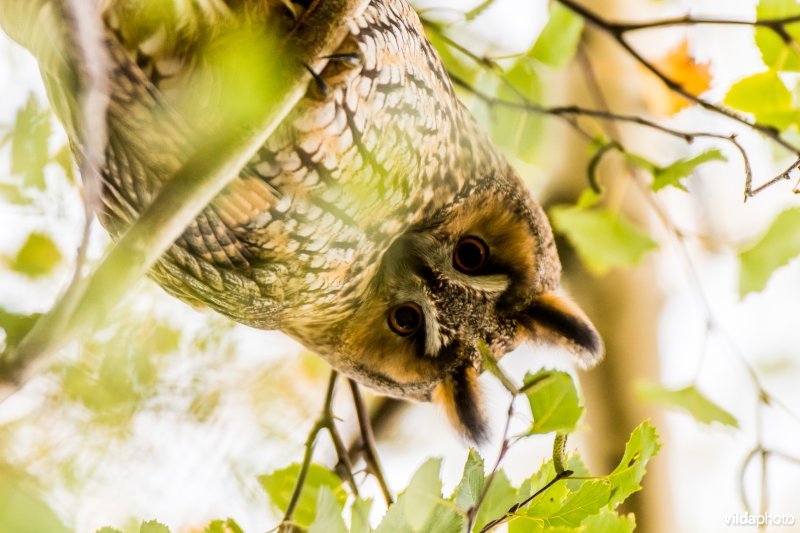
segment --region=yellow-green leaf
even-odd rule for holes
[[[530,52],[530,57],[548,65],[558,68],[565,66],[573,57],[580,41],[584,25],[583,18],[561,4],[553,2],[551,6],[549,19]]]
[[[800,56],[795,47],[785,42],[783,38],[768,28],[761,27],[755,29],[755,41],[761,53],[763,62],[770,68],[781,71],[800,71]],[[756,18],[760,20],[790,17],[800,15],[800,4],[795,0],[759,0],[756,10]],[[786,30],[795,42],[800,42],[800,23],[793,23],[785,26]]]
[[[155,520],[151,520],[143,523],[140,528],[140,533],[170,533],[170,529],[165,525],[160,523]]]
[[[321,487],[327,487],[335,495],[337,503],[340,507],[344,505],[346,498],[346,494],[341,481],[337,475],[328,469],[318,464],[312,464],[309,469],[301,496],[294,513],[294,521],[301,526],[308,527],[316,517],[319,494]],[[271,503],[283,512],[288,506],[300,469],[300,464],[296,463],[267,475],[259,476],[258,480],[270,497]]]
[[[550,370],[542,370],[534,374],[529,374],[525,376],[522,389],[528,398],[533,417],[533,424],[530,430],[531,433],[546,433],[555,431],[568,432],[574,431],[575,427],[583,412],[576,386],[571,376],[567,372]]]
[[[372,499],[364,499],[359,497],[353,502],[351,509],[351,514],[350,533],[369,533],[371,530],[369,516],[373,501]]]
[[[705,163],[713,161],[727,161],[726,157],[717,149],[712,149],[701,153],[691,158],[683,159],[677,161],[665,167],[656,168],[654,171],[654,180],[651,187],[654,192],[668,186],[672,186],[685,191],[686,189],[681,182],[682,179],[688,176],[699,166]]]
[[[785,265],[800,254],[800,208],[790,208],[779,214],[762,238],[755,245],[739,254],[740,270],[740,280],[739,285],[740,295],[744,296],[749,293],[763,290],[772,274],[777,269]]]
[[[538,153],[539,142],[542,137],[542,119],[540,114],[528,113],[523,110],[505,107],[495,107],[493,111],[492,136],[496,143],[513,156],[527,162],[534,162]],[[520,94],[531,101],[538,101],[541,92],[539,78],[534,66],[530,60],[524,57],[504,74],[503,81],[498,87],[497,96],[500,100],[512,102],[521,102]]]
[[[608,509],[604,509],[599,513],[591,516],[582,522],[583,531],[589,532],[608,533],[633,533],[636,526],[635,516],[631,513],[624,515],[620,515]]]
[[[23,108],[18,111],[14,128],[11,139],[11,171],[23,178],[25,185],[43,189],[45,185],[44,178],[44,168],[50,162],[48,144],[51,132],[50,117],[49,113],[41,108],[35,96],[31,95]]]
[[[308,533],[347,533],[347,529],[341,514],[342,509],[331,489],[323,485],[319,490],[317,503],[316,516],[314,521],[308,529]]]
[[[497,472],[476,515],[473,532],[478,532],[489,522],[505,514],[511,506],[517,503],[517,491],[514,489],[503,470]]]
[[[800,122],[800,111],[792,107],[792,95],[776,71],[770,70],[765,72],[756,74],[743,79],[734,84],[729,90],[724,100],[725,104],[737,110],[752,114],[758,122],[767,125],[783,130]]]
[[[244,533],[241,527],[232,519],[230,518],[223,520],[216,520],[211,522],[203,533]]]
[[[686,387],[681,389],[670,389],[654,383],[643,382],[637,385],[637,393],[643,401],[663,405],[669,407],[683,408],[699,422],[707,424],[715,422],[734,427],[738,427],[738,422],[730,413],[710,400],[693,386]]]
[[[13,470],[7,466],[0,466],[0,532],[33,532],[66,533],[70,531],[61,522],[57,516],[43,500],[40,491],[36,489],[36,484],[24,474]]]
[[[18,252],[12,264],[12,269],[16,271],[27,275],[31,277],[36,277],[48,274],[56,267],[61,260],[62,256],[56,244],[46,235],[34,232],[29,235],[26,241]]]
[[[611,481],[611,494],[609,502],[612,508],[624,501],[627,497],[641,489],[640,483],[644,476],[648,462],[657,454],[661,447],[655,427],[645,420],[635,429],[626,445],[624,454],[618,465],[607,478]]]
[[[599,276],[616,267],[628,267],[636,265],[647,252],[657,248],[657,244],[634,225],[619,214],[603,209],[584,209],[578,206],[555,206],[549,211],[554,228],[568,239],[588,269]]]

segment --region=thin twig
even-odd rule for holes
[[[486,524],[480,531],[480,533],[486,533],[491,530],[512,518],[516,513],[520,509],[532,502],[535,498],[543,493],[560,480],[568,478],[574,473],[570,470],[564,470],[558,474],[544,486],[533,494],[521,502],[515,504],[502,516]]]
[[[800,157],[800,149],[781,137],[780,132],[773,127],[764,125],[750,120],[733,110],[721,107],[690,92],[680,83],[670,77],[645,58],[626,41],[624,33],[628,30],[622,31],[618,26],[585,7],[572,0],[555,0],[579,15],[592,25],[608,35],[634,59],[643,67],[654,75],[671,90],[705,109],[740,123],[762,134],[781,146]]]
[[[333,396],[338,375],[337,371],[331,371],[322,410],[320,416],[314,423],[306,439],[304,456],[298,476],[288,505],[281,523],[281,529],[291,530],[291,522],[297,505],[303,490],[308,472],[310,468],[317,437],[320,431],[329,427],[332,425],[332,408]]]
[[[473,527],[479,509],[485,499],[503,460],[513,443],[509,437],[510,424],[514,414],[514,402],[517,395],[512,395],[507,412],[500,451],[491,471],[486,481],[479,497],[475,504],[468,510],[467,515],[468,522],[467,531],[471,531]]]
[[[377,452],[374,436],[370,419],[358,385],[354,380],[348,379],[355,408],[360,430],[365,462],[370,473],[377,479],[387,506],[393,504],[393,497],[384,476]]]
[[[81,157],[79,163],[83,186],[84,219],[82,237],[77,251],[73,276],[71,284],[75,284],[80,277],[85,263],[92,221],[96,211],[101,205],[101,170],[105,163],[105,152],[107,141],[107,125],[106,118],[110,96],[110,86],[108,77],[110,58],[104,42],[105,32],[99,8],[95,3],[75,0],[61,0],[57,4],[65,25],[75,30],[66,32],[66,42],[73,52],[70,56],[73,62],[72,69],[76,74],[78,99],[80,108],[78,130]]]
[[[702,25],[726,25],[760,27],[768,28],[778,33],[784,31],[786,25],[793,23],[800,22],[800,16],[796,15],[788,17],[779,18],[763,19],[750,21],[738,19],[718,19],[687,16],[685,16],[655,20],[638,23],[614,22],[610,22],[610,27],[619,32],[623,33],[662,28],[691,25],[693,26]]]

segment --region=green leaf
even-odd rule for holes
[[[531,495],[543,487],[556,476],[556,474],[552,459],[543,463],[539,470],[521,484],[519,491],[519,499],[523,500]],[[590,476],[590,473],[577,452],[567,454],[566,460],[568,469],[573,471],[573,476],[584,477]],[[566,483],[567,488],[572,491],[576,491],[583,484],[584,480],[567,478]]]
[[[95,531],[95,533],[122,533],[121,531],[115,528],[109,526],[105,526]]]
[[[574,247],[583,262],[592,273],[600,276],[615,267],[629,267],[637,264],[647,252],[657,248],[657,244],[619,214],[603,209],[585,209],[578,206],[562,206],[550,208],[551,220],[555,229],[564,235]]]
[[[668,186],[672,186],[685,191],[687,190],[681,182],[682,179],[688,176],[700,165],[712,161],[727,161],[726,157],[717,149],[712,149],[701,153],[691,158],[679,160],[665,167],[657,168],[654,171],[654,180],[651,187],[654,192]]]
[[[347,496],[341,481],[335,473],[318,464],[311,464],[305,482],[300,498],[294,513],[294,521],[304,527],[308,527],[315,519],[317,510],[316,508],[320,489],[325,486],[334,494],[339,505],[343,507]],[[280,510],[285,510],[288,506],[297,479],[300,471],[300,464],[296,463],[267,475],[259,476],[259,481],[269,496],[272,504]]]
[[[478,532],[489,522],[505,514],[517,501],[517,492],[512,486],[506,475],[503,471],[498,471],[496,474],[476,515],[473,531]]]
[[[332,491],[327,486],[321,486],[318,492],[317,510],[315,520],[308,529],[308,533],[347,533],[347,529],[342,517],[342,509]]]
[[[561,508],[570,493],[568,485],[564,481],[559,481],[537,496],[528,504],[520,510],[519,514],[529,517],[535,517],[539,518],[551,516]],[[518,501],[524,501],[552,481],[556,475],[552,460],[543,465],[534,475],[523,483],[519,490]],[[509,533],[521,533],[530,530],[530,519],[520,520],[512,520],[509,525]],[[537,527],[544,528],[545,522],[541,520],[536,520]]]
[[[140,533],[171,533],[168,527],[154,520],[143,522],[140,528]]]
[[[371,530],[369,518],[373,500],[371,499],[365,499],[358,497],[354,502],[351,508],[351,524],[350,533],[369,533]]]
[[[596,514],[608,504],[611,491],[610,483],[605,480],[592,480],[584,482],[575,492],[569,492],[566,485],[563,481],[559,481],[543,493],[538,495],[524,511],[522,518],[513,520],[509,527],[509,533],[547,532],[560,531],[575,531],[586,518]]]
[[[13,347],[17,345],[33,326],[41,315],[40,314],[28,315],[19,315],[7,312],[0,308],[0,328],[5,334],[5,342],[6,346]],[[2,344],[0,344],[0,352],[2,352]]]
[[[23,178],[25,185],[41,189],[45,189],[44,168],[50,162],[48,143],[51,133],[50,114],[41,108],[36,97],[31,94],[25,106],[18,111],[11,141],[11,172]]]
[[[792,107],[792,95],[775,70],[756,74],[739,81],[730,88],[724,99],[725,104],[737,110],[751,113],[755,118],[757,122],[783,130],[800,122],[800,111]]]
[[[717,422],[734,427],[738,427],[738,422],[731,414],[710,400],[692,386],[677,390],[669,389],[654,383],[640,383],[637,387],[637,393],[643,401],[660,404],[665,406],[682,408],[689,412],[697,421],[707,424]]]
[[[422,465],[412,479],[407,489],[403,494],[406,506],[404,510],[407,521],[414,531],[419,531],[433,512],[438,502],[441,498],[441,482],[439,475],[441,464],[441,459],[430,459]]]
[[[539,144],[542,138],[542,118],[539,114],[526,112],[525,110],[500,106],[496,106],[493,110],[492,137],[496,143],[514,157],[530,163],[535,162],[538,151]],[[500,84],[497,90],[497,98],[503,101],[512,102],[522,102],[520,94],[530,101],[539,101],[541,92],[541,86],[538,75],[532,62],[528,59],[523,57],[514,64],[503,76],[504,82]]]
[[[462,510],[467,511],[477,503],[484,488],[485,483],[484,462],[477,450],[471,448],[464,467],[464,472],[461,481],[455,489],[453,494],[452,499]]]
[[[589,517],[582,522],[583,530],[587,532],[608,533],[633,533],[636,526],[635,517],[632,513],[625,515],[620,515],[615,512],[608,509],[604,509],[599,513]]]
[[[763,62],[770,68],[781,71],[800,71],[800,57],[795,48],[787,44],[782,38],[769,28],[755,28],[755,41],[761,53]],[[759,0],[756,10],[756,18],[762,20],[766,19],[783,18],[791,16],[800,15],[800,4],[794,0]],[[800,24],[795,23],[784,26],[795,42],[800,41]]]
[[[207,527],[204,533],[244,533],[241,527],[232,519],[230,518],[223,520],[216,520],[211,522]]]
[[[31,479],[26,475],[13,470],[6,466],[0,465],[0,532],[32,532],[65,533],[69,531],[61,522],[57,516],[43,500]]]
[[[611,484],[605,480],[588,480],[575,492],[571,492],[559,510],[547,517],[549,526],[578,527],[585,518],[597,513],[608,504],[611,494]]]
[[[26,241],[18,252],[16,257],[11,265],[13,270],[24,274],[31,277],[38,277],[51,273],[61,260],[62,256],[56,244],[46,235],[34,232],[29,235]]]
[[[526,374],[522,389],[528,398],[533,416],[533,424],[530,430],[531,433],[546,433],[555,431],[568,432],[574,431],[576,425],[583,411],[575,384],[571,376],[567,372],[550,370],[541,370],[535,374]]]
[[[563,68],[573,57],[579,44],[584,25],[584,19],[559,3],[551,3],[550,17],[548,21],[530,52],[530,57],[555,68]]]
[[[640,483],[646,471],[646,465],[658,452],[661,446],[659,442],[655,427],[651,425],[648,421],[644,421],[633,431],[629,440],[626,445],[624,454],[619,464],[608,477],[611,482],[611,493],[609,503],[613,508],[634,493],[641,489]]]
[[[418,532],[455,533],[461,530],[465,517],[457,513],[452,503],[442,499],[440,473],[441,459],[429,459],[415,474],[406,490],[402,493],[395,504],[390,507],[377,529],[374,533]]]
[[[800,254],[800,208],[796,207],[785,210],[779,214],[762,238],[755,245],[739,254],[740,270],[739,292],[742,297],[752,292],[758,292],[763,290],[772,274],[775,270],[785,265]]]

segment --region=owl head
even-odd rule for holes
[[[355,312],[338,325],[336,353],[328,355],[334,366],[368,386],[398,397],[440,402],[462,433],[476,442],[485,438],[488,431],[477,380],[484,366],[478,346],[483,341],[498,359],[523,342],[551,343],[566,347],[584,368],[592,366],[602,357],[603,344],[594,327],[580,310],[559,292],[560,266],[551,229],[544,214],[518,178],[484,180],[443,207],[435,208],[393,241],[384,254]]]

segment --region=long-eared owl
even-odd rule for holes
[[[187,228],[150,273],[165,290],[190,304],[207,306],[236,321],[256,328],[281,330],[321,356],[337,370],[387,395],[426,401],[439,399],[462,432],[477,441],[486,433],[477,378],[482,369],[481,342],[498,358],[525,341],[558,343],[568,348],[584,368],[602,357],[602,342],[585,315],[559,292],[560,265],[548,221],[512,167],[458,100],[446,71],[407,0],[369,0],[361,14],[347,22],[348,35],[309,86],[306,94],[245,168]],[[211,91],[190,110],[176,103],[175,94],[208,82],[203,67],[221,29],[244,19],[252,27],[287,27],[321,1],[259,0],[188,0],[162,3],[137,0],[100,0],[112,65],[100,222],[117,236],[148,206],[161,187],[198,149],[197,139],[214,127],[214,114],[231,95]],[[57,110],[64,97],[43,67],[46,85]]]

